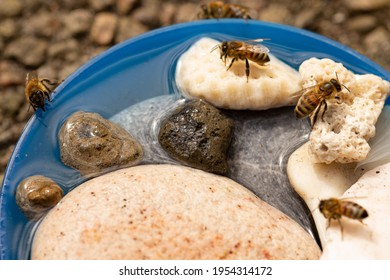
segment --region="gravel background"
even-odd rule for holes
[[[200,1],[158,0],[58,0],[54,1],[42,0],[0,0],[0,178],[1,182],[10,155],[27,121],[33,113],[32,109],[28,112],[28,104],[25,99],[24,92],[25,75],[29,70],[38,69],[40,76],[52,79],[63,79],[92,57],[115,44],[152,29],[190,20],[196,15]],[[370,58],[390,72],[390,0],[245,0],[230,2],[243,4],[250,9],[252,17],[262,20],[292,25],[319,33],[349,46]]]

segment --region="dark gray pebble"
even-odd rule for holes
[[[159,133],[159,142],[166,152],[173,158],[186,165],[216,174],[226,174],[228,171],[227,157],[226,155],[231,141],[233,130],[233,121],[222,113],[220,110],[205,102],[200,100],[193,100],[187,102],[178,108],[162,122]]]

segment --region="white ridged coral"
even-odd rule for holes
[[[342,85],[342,91],[338,94],[341,99],[331,99],[327,100],[328,107],[322,118],[318,117],[310,135],[310,149],[316,162],[328,163],[335,162],[343,163],[356,162],[364,160],[370,150],[368,140],[375,136],[375,125],[384,105],[387,96],[390,90],[390,83],[373,74],[359,75],[353,73],[346,68],[341,63],[337,63],[330,59],[322,59],[312,58],[302,63],[299,70],[302,80],[304,88],[332,79],[338,78]],[[323,116],[320,112],[319,116]]]
[[[296,70],[286,64],[270,54],[270,64],[261,67],[250,61],[250,75],[247,82],[245,71],[245,62],[240,60],[236,61],[231,68],[227,71],[230,60],[225,64],[220,58],[219,48],[211,52],[212,49],[221,42],[208,38],[203,38],[198,41],[186,52],[181,56],[177,64],[176,75],[176,83],[179,89],[184,96],[190,98],[199,98],[207,101],[217,107],[221,108],[243,110],[241,109],[260,110],[279,107],[296,104],[298,97],[292,94],[301,89],[301,82],[299,74]]]

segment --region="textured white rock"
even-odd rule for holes
[[[299,72],[301,76],[304,88],[309,87],[322,82],[338,78],[340,83],[343,84],[341,93],[339,93],[340,100],[332,99],[327,100],[328,107],[322,118],[318,118],[314,126],[310,135],[310,150],[313,154],[317,162],[329,163],[334,162],[344,163],[357,162],[364,160],[370,150],[368,140],[375,136],[375,125],[384,105],[387,96],[390,92],[390,83],[375,75],[370,74],[362,75],[358,75],[353,73],[344,67],[341,63],[337,63],[330,59],[322,59],[312,58],[303,62],[300,67]]]
[[[371,170],[363,175],[360,179],[343,194],[342,198],[355,202],[365,208],[369,216],[363,220],[363,224],[357,221],[342,217],[343,235],[341,235],[339,226],[336,222],[332,222],[331,226],[326,230],[326,236],[327,242],[323,248],[323,253],[320,259],[390,259],[390,238],[390,222],[389,218],[390,212],[390,163],[387,163]]]
[[[230,179],[190,168],[174,165],[143,165],[120,170],[89,180],[66,195],[63,199],[45,218],[39,226],[34,238],[31,259],[37,259],[319,259],[320,250],[312,237],[295,222],[260,199],[247,189]]]
[[[357,174],[354,172],[356,164],[353,163],[349,164],[331,163],[333,164],[315,163],[313,160],[309,150],[309,143],[307,142],[291,154],[288,161],[287,168],[288,177],[291,184],[297,193],[303,198],[311,212],[316,225],[319,236],[322,244],[326,244],[327,240],[325,235],[326,221],[323,217],[318,208],[319,203],[321,199],[326,199],[330,197],[339,197],[354,183],[358,180],[360,173]]]
[[[300,78],[298,72],[272,55],[272,49],[271,52],[269,65],[260,67],[256,63],[250,62],[250,75],[247,83],[245,72],[245,62],[240,60],[236,61],[231,68],[227,71],[230,60],[225,64],[220,58],[219,50],[211,51],[215,46],[221,43],[213,39],[207,38],[203,38],[198,41],[186,52],[181,56],[177,64],[176,75],[176,82],[183,95],[187,97],[196,97],[207,101],[217,107],[231,109],[242,109],[259,110],[273,108],[296,104],[298,97],[292,94],[301,89],[300,82]]]
[[[321,241],[323,249],[322,259],[390,259],[390,254],[388,250],[390,243],[388,236],[390,235],[390,222],[388,218],[390,214],[390,206],[388,202],[390,198],[390,162],[376,167],[360,177],[360,173],[355,173],[354,168],[355,164],[346,164],[334,163],[330,164],[314,163],[311,159],[308,149],[308,142],[291,154],[288,164],[287,171],[291,184],[312,211],[313,216]],[[343,216],[341,219],[343,234],[337,221],[333,220],[328,228],[328,221],[320,212],[318,208],[320,200],[332,197],[354,202],[365,208],[369,216],[363,220],[363,223]]]

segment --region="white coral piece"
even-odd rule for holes
[[[384,105],[387,96],[390,90],[390,83],[373,74],[359,75],[353,73],[344,67],[341,63],[337,63],[330,59],[322,59],[312,58],[302,63],[299,70],[302,80],[304,88],[326,81],[337,78],[342,85],[342,90],[339,94],[341,100],[331,99],[327,100],[328,107],[322,118],[320,113],[310,135],[310,149],[315,161],[325,163],[337,162],[341,163],[358,162],[364,160],[371,149],[367,141],[371,138],[375,136],[375,125]]]
[[[261,67],[250,61],[250,74],[248,82],[245,75],[245,62],[240,60],[236,61],[231,68],[227,71],[230,59],[225,64],[220,58],[219,48],[211,52],[214,47],[221,43],[213,39],[207,38],[203,38],[198,41],[186,52],[181,56],[177,64],[176,75],[176,84],[183,95],[189,98],[200,98],[205,100],[217,107],[221,108],[241,110],[245,109],[254,110],[260,110],[279,107],[296,104],[298,97],[293,95],[297,91],[301,89],[301,82],[299,72],[270,54],[270,63],[266,66]]]

